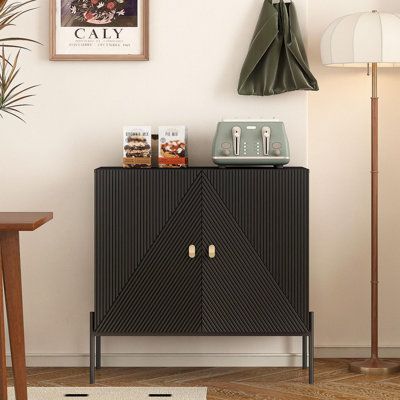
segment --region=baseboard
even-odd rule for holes
[[[297,353],[204,353],[154,353],[140,354],[128,353],[124,354],[108,353],[102,354],[102,362],[103,366],[107,367],[239,367],[297,367],[301,365],[301,354]],[[89,358],[88,354],[27,354],[27,365],[34,367],[85,367],[89,365]],[[332,347],[325,346],[316,348],[316,358],[365,358],[369,356],[370,351],[368,347],[356,347],[352,346]],[[384,347],[379,350],[382,358],[400,358],[400,347]],[[7,364],[11,366],[11,360],[9,354],[7,357]]]
[[[316,348],[316,357],[319,358],[368,358],[371,352],[370,347],[358,346],[340,346],[336,347],[326,346],[320,346]],[[381,358],[400,358],[400,347],[390,346],[386,346],[384,347],[380,347],[379,351]]]

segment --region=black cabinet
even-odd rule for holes
[[[272,169],[268,168],[238,168],[140,169],[100,168],[95,171],[95,310],[91,318],[91,340],[92,382],[94,378],[95,349],[100,365],[100,337],[110,335],[236,335],[303,336],[303,367],[306,363],[306,338],[312,339],[312,322],[310,318],[308,299],[308,170],[301,168]]]

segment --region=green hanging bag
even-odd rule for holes
[[[286,3],[282,0],[276,4],[272,4],[272,0],[265,0],[249,50],[241,72],[238,89],[238,93],[242,95],[250,95],[267,96],[297,90],[319,90],[317,81],[310,70],[294,4]]]

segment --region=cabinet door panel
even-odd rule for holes
[[[201,175],[198,171],[154,170],[137,170],[105,169],[96,172],[96,311],[95,331],[103,333],[120,334],[156,334],[195,333],[201,330],[201,259],[200,255],[201,239]],[[194,259],[189,257],[189,245],[195,245],[199,253]]]
[[[308,332],[308,208],[307,203],[308,183],[306,170],[229,169],[204,171],[203,186],[203,229],[204,253],[210,244],[216,247],[215,258],[205,257],[203,267],[203,333],[251,334],[290,334]]]

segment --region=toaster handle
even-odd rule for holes
[[[232,137],[233,143],[234,155],[239,156],[240,152],[240,144],[241,132],[241,128],[239,127],[233,127],[232,130]]]
[[[270,151],[271,132],[271,128],[269,127],[263,127],[262,130],[263,148],[263,152],[265,156],[268,156]]]

